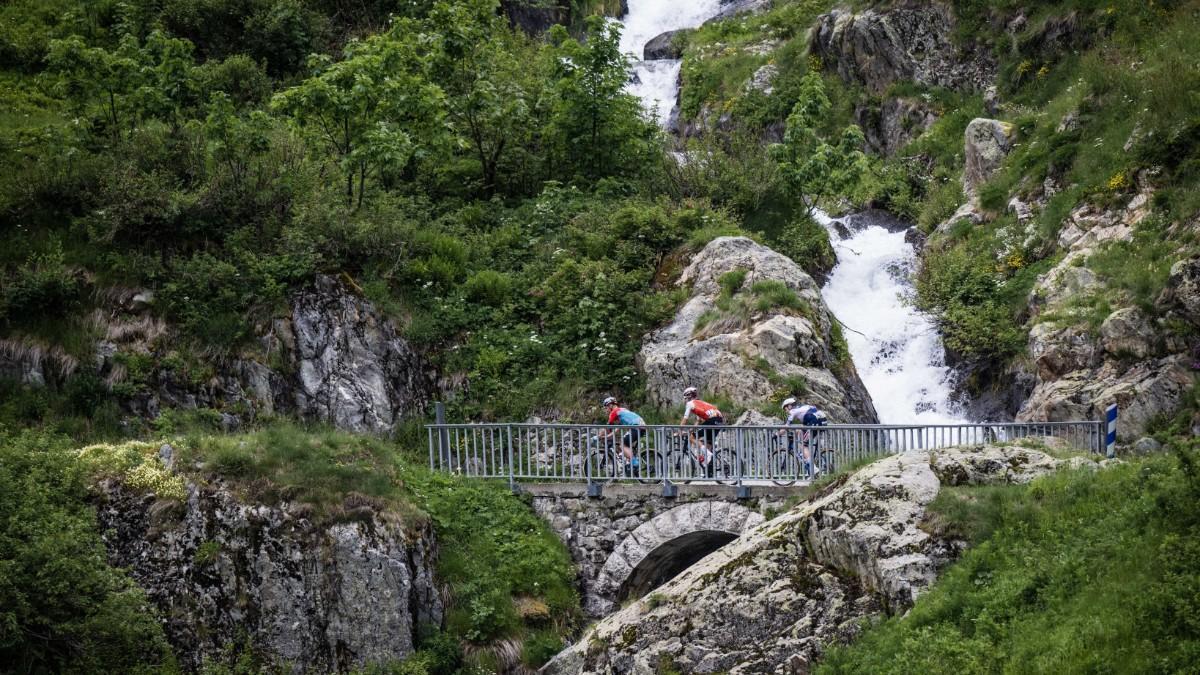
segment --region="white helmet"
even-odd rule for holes
[[[614,397],[609,396],[604,399],[601,406],[606,406],[618,403]]]
[[[797,405],[796,398],[788,397],[782,402],[781,407],[785,410],[791,406]]]
[[[683,398],[694,398],[698,396],[698,390],[694,387],[689,386],[683,390]]]

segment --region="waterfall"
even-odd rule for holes
[[[922,424],[956,423],[966,421],[960,406],[953,401],[954,375],[945,363],[943,342],[933,322],[908,301],[914,291],[912,277],[917,260],[915,247],[906,240],[905,228],[894,220],[867,212],[835,220],[818,211],[815,218],[828,229],[838,262],[821,292],[828,306],[848,330],[844,330],[851,356],[884,424]]]
[[[624,26],[620,47],[622,52],[631,55],[633,70],[628,90],[641,99],[646,110],[656,115],[660,123],[666,126],[676,103],[681,62],[677,60],[642,61],[643,49],[648,41],[667,31],[696,27],[720,11],[721,0],[695,0],[690,2],[678,0],[628,0],[629,12],[620,20]]]
[[[835,221],[819,211],[816,218],[828,229],[839,260],[822,292],[827,305],[848,329],[844,331],[852,358],[883,423],[952,423],[966,421],[960,407],[953,401],[954,373],[946,366],[941,338],[931,320],[906,301],[913,291],[912,275],[916,262],[916,250],[905,238],[905,226],[866,212]],[[681,62],[677,60],[642,61],[643,49],[648,41],[667,31],[696,27],[720,12],[723,0],[629,0],[629,12],[620,20],[624,26],[620,48],[635,64],[628,90],[640,98],[647,111],[656,115],[660,123],[667,126],[676,103]]]

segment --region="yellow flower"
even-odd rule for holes
[[[1122,171],[1115,174],[1107,181],[1107,186],[1110,191],[1117,192],[1128,188],[1130,185],[1129,179],[1125,172]]]
[[[1024,60],[1018,65],[1017,70],[1018,75],[1023,76],[1027,74],[1032,70],[1033,66],[1032,62],[1029,60]]]
[[[1037,78],[1041,79],[1045,77],[1051,72],[1047,65],[1043,65],[1036,74]]]

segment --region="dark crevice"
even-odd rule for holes
[[[722,546],[736,538],[734,534],[728,532],[704,530],[686,534],[662,544],[648,554],[634,569],[618,591],[618,603],[641,597],[669,581],[682,572]]]

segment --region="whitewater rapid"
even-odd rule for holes
[[[912,277],[917,262],[916,249],[907,241],[903,230],[881,226],[864,214],[844,219],[832,219],[818,211],[817,220],[829,230],[838,261],[822,291],[826,304],[845,327],[844,332],[852,359],[883,424],[934,424],[967,422],[960,405],[953,401],[954,373],[945,363],[944,346],[934,324],[909,301],[913,292]]]
[[[667,125],[676,102],[681,60],[642,61],[644,45],[655,37],[667,31],[697,27],[720,11],[720,0],[628,0],[629,11],[621,20],[623,27],[620,50],[629,56],[633,64],[631,81],[627,89],[641,99],[646,110],[656,116],[661,125]]]

